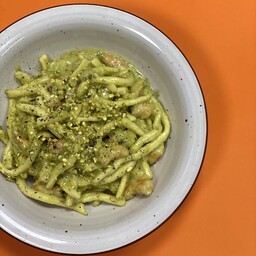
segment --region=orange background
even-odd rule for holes
[[[0,0],[0,30],[28,14],[47,7],[69,3],[96,3],[116,7],[133,13],[149,21],[173,39],[189,60],[193,67],[200,81],[206,101],[209,127],[207,151],[201,172],[193,189],[183,204],[167,222],[148,236],[130,245],[114,251],[101,254],[103,256],[126,256],[130,255],[157,256],[173,255],[178,256],[199,256],[204,255],[213,256],[252,256],[256,255],[256,127],[256,0],[240,0],[159,0],[155,1],[141,0],[128,0],[70,1],[52,0],[35,1],[17,0]],[[4,232],[0,230],[0,255],[7,256],[28,255],[41,256],[61,255],[34,248],[15,239]]]

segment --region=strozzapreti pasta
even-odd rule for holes
[[[18,88],[6,90],[9,101],[8,117],[6,121],[6,131],[0,128],[0,139],[5,145],[2,162],[0,162],[0,170],[7,179],[16,183],[21,192],[28,197],[42,202],[72,209],[86,215],[85,204],[89,202],[96,206],[103,202],[124,207],[126,201],[138,195],[149,196],[153,191],[153,175],[151,167],[165,152],[165,144],[170,132],[170,122],[168,116],[152,90],[148,81],[138,71],[136,67],[121,57],[98,49],[87,49],[66,52],[57,59],[51,59],[46,55],[40,56],[41,71],[36,77],[17,69],[15,75],[20,84]]]

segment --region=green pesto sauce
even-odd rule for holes
[[[48,161],[54,166],[62,162],[65,166],[65,162],[72,154],[78,158],[75,167],[76,172],[82,175],[87,175],[89,171],[91,176],[95,176],[115,160],[129,154],[129,149],[134,142],[138,139],[138,135],[132,131],[118,124],[121,119],[133,113],[131,107],[114,105],[113,102],[117,102],[121,99],[131,99],[136,97],[145,95],[151,91],[148,81],[143,77],[131,63],[119,56],[103,51],[96,49],[88,49],[84,50],[75,50],[66,52],[57,59],[53,59],[47,58],[44,65],[41,73],[35,77],[31,77],[30,81],[25,81],[29,84],[35,79],[50,78],[48,82],[38,85],[43,93],[36,93],[36,87],[31,90],[31,95],[16,98],[16,103],[26,103],[44,108],[48,116],[36,117],[24,112],[18,115],[13,124],[14,130],[17,134],[13,134],[18,146],[17,151],[26,156],[28,155],[29,139],[32,135],[27,129],[28,124],[35,125],[36,129],[35,133],[42,132],[51,132],[54,136],[47,138],[44,143],[37,159],[34,164],[34,168],[41,168],[40,164],[38,165],[41,161]],[[132,79],[132,84],[116,86],[110,83],[98,82],[98,77],[115,77],[123,79]],[[147,126],[144,119],[138,116],[136,120],[137,124],[147,129]],[[116,123],[106,134],[102,132],[103,127],[112,122]],[[137,89],[133,86],[137,84]]]

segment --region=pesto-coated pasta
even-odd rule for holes
[[[150,196],[153,191],[154,172],[151,167],[164,153],[165,145],[169,135],[171,127],[169,117],[153,92],[147,79],[129,62],[117,55],[97,49],[86,49],[66,52],[57,59],[52,59],[45,54],[39,57],[41,71],[36,75],[29,74],[21,70],[15,70],[15,77],[20,84],[16,89],[5,90],[9,100],[8,117],[6,121],[6,131],[0,127],[0,139],[5,145],[2,162],[0,162],[0,171],[9,181],[14,181],[21,192],[28,197],[46,203],[71,209],[87,216],[85,204],[90,203],[94,206],[99,206],[102,202],[119,206],[124,206],[126,201],[138,196]]]

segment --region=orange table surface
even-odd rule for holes
[[[211,256],[256,256],[256,122],[256,0],[241,1],[237,0],[161,0],[156,1],[140,0],[121,0],[76,1],[46,0],[41,1],[9,0],[0,0],[0,31],[17,20],[31,13],[48,7],[70,3],[87,3],[100,4],[115,7],[137,15],[155,25],[175,42],[189,60],[195,71],[201,84],[205,98],[208,116],[208,141],[206,154],[200,174],[190,194],[175,214],[156,230],[139,241],[119,249],[101,254],[103,256],[121,256],[136,255],[151,256],[155,255],[196,256],[206,255]],[[0,230],[0,255],[7,256],[25,255],[41,256],[60,255],[35,248],[19,241]]]

